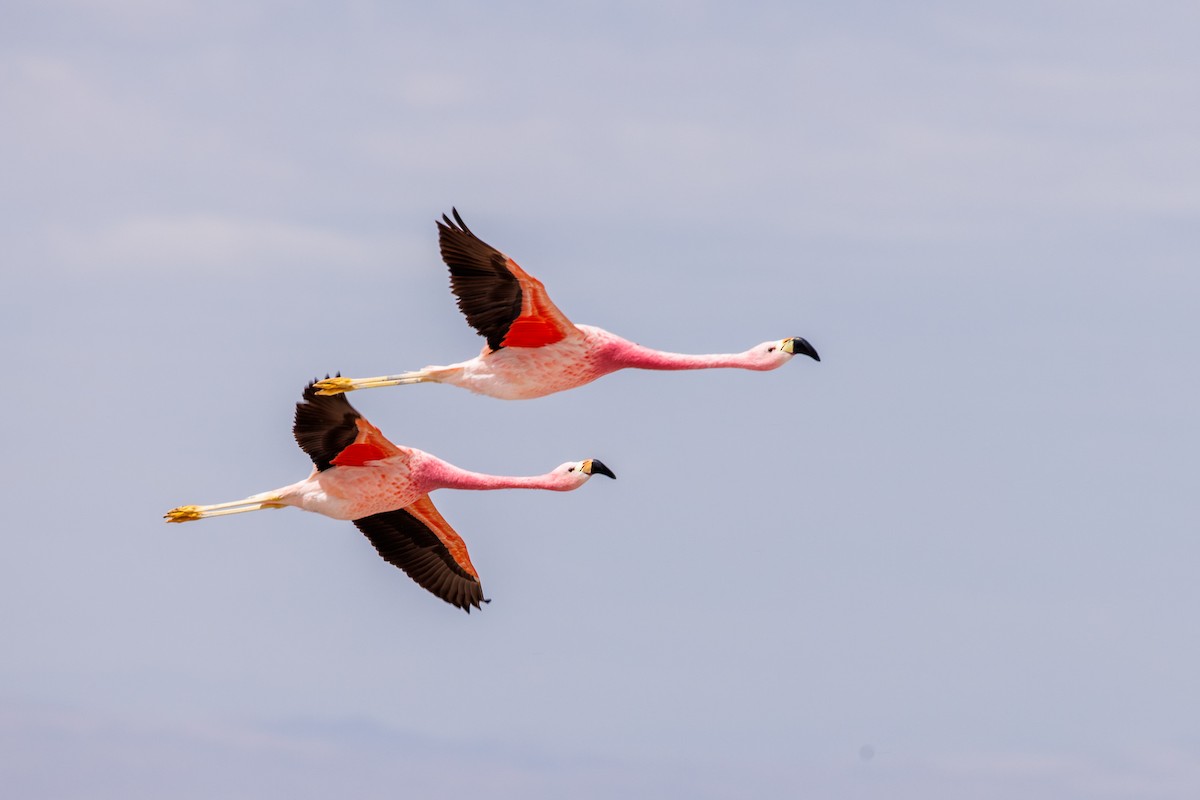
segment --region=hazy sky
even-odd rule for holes
[[[1195,798],[1200,792],[1199,534],[1200,274],[1200,10],[1189,2],[820,3],[298,3],[83,0],[0,5],[0,226],[4,240],[0,332],[7,373],[4,555],[0,567],[0,787],[16,798],[407,797],[560,798]],[[170,506],[235,499],[303,478],[311,464],[290,438],[291,412],[307,379],[334,371],[366,376],[467,359],[483,344],[454,308],[433,220],[454,205],[479,236],[518,259],[569,316],[663,350],[733,352],[770,338],[807,336],[824,361],[796,360],[777,372],[622,373],[557,397],[510,404],[435,385],[355,393],[350,400],[391,438],[477,471],[539,474],[568,459],[602,458],[620,477],[570,492],[437,493],[436,504],[466,539],[492,605],[468,616],[431,596],[379,558],[355,527],[291,509],[169,527],[160,518]]]

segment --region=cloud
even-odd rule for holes
[[[396,251],[415,253],[420,243],[354,233],[326,227],[308,226],[284,221],[243,219],[200,213],[191,214],[130,216],[90,232],[64,228],[48,232],[53,260],[70,271],[104,271],[185,270],[212,273],[307,268],[346,268],[369,269],[380,265],[417,261],[398,256]]]
[[[1032,800],[1074,800],[1127,797],[1172,800],[1194,797],[1200,785],[1200,765],[1194,754],[1166,746],[1101,753],[984,750],[903,755],[884,747],[871,760],[801,757],[795,763],[688,765],[668,760],[618,759],[563,754],[468,738],[440,739],[391,728],[369,719],[306,719],[257,724],[228,720],[153,722],[93,712],[0,703],[0,739],[8,757],[6,784],[18,797],[35,798],[67,795],[86,786],[87,797],[132,800],[142,797],[254,797],[268,784],[276,794],[299,798],[349,794],[360,798],[393,797],[402,781],[405,796],[480,793],[495,798],[684,796],[710,798],[771,794],[783,787],[804,786],[810,795],[848,798],[889,797],[902,800],[942,796],[966,796],[986,800],[1018,796]],[[735,782],[712,771],[732,766],[740,777]]]
[[[1200,786],[1200,764],[1194,754],[1170,747],[1155,748],[1132,748],[1124,751],[1087,754],[1042,751],[1038,753],[992,751],[939,756],[929,760],[915,770],[960,785],[964,788],[986,786],[993,791],[1011,791],[1003,796],[1085,798],[1181,798],[1193,795]]]

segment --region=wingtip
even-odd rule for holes
[[[456,207],[452,206],[451,211],[452,219],[448,214],[443,214],[441,220],[436,222],[440,229],[463,233],[473,237],[474,235],[463,220]]]
[[[467,614],[471,613],[472,608],[482,610],[481,602],[484,604],[491,604],[491,598],[480,598],[478,599],[470,599],[463,602],[459,607],[463,609]]]
[[[309,402],[314,402],[316,398],[321,397],[318,393],[317,384],[324,380],[328,380],[341,377],[340,370],[331,376],[327,373],[323,379],[318,377],[314,378],[307,383],[302,394],[303,400]]]

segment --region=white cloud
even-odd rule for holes
[[[51,233],[49,247],[57,265],[72,271],[127,271],[181,269],[209,272],[248,272],[298,267],[367,269],[375,266],[413,261],[402,256],[408,251],[417,252],[419,243],[359,235],[345,231],[272,220],[250,220],[198,213],[194,214],[130,216],[98,230],[60,229]]]
[[[1192,796],[1200,787],[1200,765],[1194,754],[1171,748],[1131,749],[1125,751],[1089,754],[1040,751],[1036,753],[994,751],[942,756],[932,759],[916,769],[970,786],[989,787],[988,797],[1008,786],[1014,796],[1081,798],[1182,798]]]
[[[359,797],[389,797],[395,795],[395,780],[402,774],[407,797],[433,792],[465,794],[485,789],[490,797],[659,797],[665,794],[712,798],[769,795],[801,779],[811,796],[859,798],[884,796],[901,800],[945,796],[971,797],[980,800],[1020,797],[1030,800],[1094,800],[1136,797],[1148,800],[1185,800],[1200,790],[1200,766],[1194,754],[1171,748],[1133,748],[1089,754],[1064,750],[1031,752],[991,750],[899,754],[884,749],[868,762],[806,756],[791,764],[725,763],[741,776],[736,780],[714,774],[714,764],[688,766],[672,760],[600,758],[552,752],[463,736],[444,740],[391,728],[368,719],[315,719],[259,725],[229,721],[149,721],[78,710],[53,710],[27,705],[0,704],[0,741],[9,743],[10,783],[22,797],[43,797],[86,784],[89,797],[159,797],[167,785],[173,797],[254,796],[253,786],[286,784],[292,797],[330,796],[338,787]],[[65,773],[56,767],[71,764]]]

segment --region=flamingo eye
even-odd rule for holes
[[[575,471],[575,467],[573,466],[572,466],[568,468],[568,472],[573,472]]]
[[[776,349],[776,347],[774,346],[770,346],[767,351],[769,353],[774,352]]]

